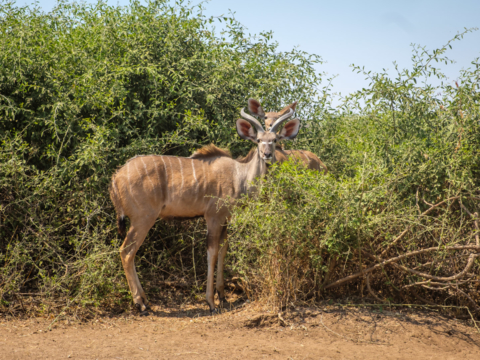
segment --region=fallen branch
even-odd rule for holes
[[[405,284],[404,288],[407,288],[420,285],[438,285],[442,286],[446,285],[446,283],[442,282],[435,282],[428,280],[429,281],[416,282],[412,284],[406,285]],[[462,285],[468,283],[475,282],[479,282],[474,280],[472,282],[471,278],[460,282],[457,282],[453,285]],[[447,284],[449,285],[451,285],[452,284]]]
[[[443,290],[447,290],[451,288],[449,287],[451,286],[447,285],[443,287],[433,287],[425,285],[420,285],[424,288],[430,290],[436,290],[438,291]]]
[[[393,266],[394,266],[407,272],[409,272],[428,279],[439,281],[451,281],[456,280],[462,277],[473,267],[474,261],[480,254],[470,254],[466,267],[460,272],[455,275],[448,277],[440,277],[424,273],[411,269],[399,264],[394,263]],[[474,246],[478,249],[480,247]]]
[[[324,289],[326,289],[339,286],[343,284],[351,281],[363,275],[371,272],[383,266],[391,263],[395,263],[400,260],[408,257],[421,254],[440,250],[438,246],[430,248],[414,251],[386,260],[381,261],[381,262],[367,269],[348,276],[342,279],[336,281],[326,286]],[[475,250],[480,251],[480,246],[472,245],[463,246],[447,247],[441,249],[446,251],[463,250]],[[452,277],[442,278],[437,277],[431,278],[434,280],[441,279],[441,281],[445,281],[454,280],[457,278],[456,275]],[[412,270],[416,273],[421,275],[423,273]],[[467,272],[470,268],[466,270],[462,271],[462,274]],[[469,263],[474,261],[469,258]],[[375,257],[379,261],[382,259]],[[424,275],[431,276],[426,274]]]

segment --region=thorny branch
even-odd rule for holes
[[[387,265],[390,265],[399,270],[416,275],[429,280],[423,281],[418,281],[412,284],[405,285],[404,288],[410,288],[416,286],[420,286],[430,290],[441,291],[452,290],[464,296],[473,306],[476,312],[480,312],[480,308],[473,298],[458,287],[470,283],[480,282],[470,276],[466,279],[462,280],[471,270],[480,254],[480,246],[478,216],[477,212],[473,213],[468,210],[462,202],[460,196],[451,197],[434,205],[423,201],[431,207],[422,213],[421,213],[418,202],[419,202],[418,190],[417,188],[416,199],[416,205],[419,212],[418,218],[426,215],[436,208],[450,201],[450,205],[455,201],[459,199],[460,206],[473,220],[475,228],[475,245],[456,246],[446,247],[434,247],[413,251],[388,259],[382,258],[391,248],[403,238],[412,227],[410,224],[401,234],[397,236],[387,248],[378,256],[372,254],[361,248],[361,252],[376,263],[375,265],[343,278],[327,285],[324,289],[333,288],[348,283],[361,276],[365,276],[368,291],[378,302],[384,302],[373,291],[370,284],[370,276],[372,272]],[[420,267],[412,269],[399,263],[400,261],[413,256],[439,251],[453,251],[455,250],[475,250],[475,253],[469,254],[467,263],[463,269],[455,274],[450,276],[437,276],[415,270]],[[468,197],[472,199],[480,200],[474,197]],[[423,300],[428,302],[428,300],[421,298]]]
[[[406,235],[411,228],[411,224],[395,239],[392,242],[387,248],[383,250],[380,256],[381,256],[385,255],[394,245]],[[426,215],[432,211],[434,209],[440,206],[449,201],[454,201],[461,197],[459,196],[455,196],[442,201],[432,206],[418,216],[419,218]]]

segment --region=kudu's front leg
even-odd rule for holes
[[[225,302],[224,283],[224,261],[227,251],[228,247],[227,234],[227,226],[222,226],[222,229],[219,241],[220,246],[218,256],[217,272],[216,289],[219,297],[220,303],[220,309],[224,309],[223,308]]]
[[[222,227],[219,222],[213,219],[207,219],[207,260],[208,266],[207,279],[206,300],[209,306],[212,316],[216,311],[214,300],[214,277],[215,265],[218,259],[219,247],[220,240],[222,233]]]

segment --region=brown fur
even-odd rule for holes
[[[277,145],[275,151],[276,161],[281,162],[285,161],[291,158],[301,163],[309,169],[317,171],[324,174],[328,174],[328,170],[324,163],[314,154],[312,152],[304,150],[283,150],[280,145]],[[239,157],[235,160],[241,163],[248,163],[254,156],[257,149],[253,147],[245,157]]]
[[[313,153],[309,151],[303,150],[282,150],[287,158],[292,158],[302,163],[310,170],[315,170],[325,175],[329,172],[325,164]]]
[[[240,156],[235,160],[241,163],[248,163],[254,156],[257,149],[256,147],[253,147],[246,156],[242,157],[243,156]]]
[[[218,157],[227,157],[231,158],[232,157],[230,151],[227,149],[222,149],[217,147],[213,144],[209,144],[201,148],[194,152],[195,153],[189,157],[192,159],[204,159]]]

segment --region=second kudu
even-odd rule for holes
[[[238,119],[236,123],[237,132],[241,137],[257,144],[257,150],[249,163],[240,163],[213,145],[199,150],[189,158],[170,156],[138,156],[131,159],[112,176],[110,196],[116,210],[118,226],[121,233],[125,231],[125,217],[130,218],[130,227],[120,250],[120,255],[134,303],[143,315],[147,314],[146,297],[136,272],[134,261],[135,255],[157,218],[185,218],[204,217],[207,224],[207,259],[208,265],[206,299],[212,313],[215,313],[214,292],[214,269],[217,262],[217,278],[216,287],[222,305],[224,298],[223,262],[227,250],[226,231],[226,221],[231,216],[228,205],[245,194],[251,195],[256,191],[251,182],[267,173],[267,162],[275,162],[275,144],[277,140],[294,139],[298,133],[300,123],[298,119],[289,120],[277,135],[281,125],[293,115],[293,109],[278,118],[268,131],[264,130],[260,122],[242,110],[241,114],[244,119]]]
[[[283,150],[279,144],[277,144],[276,151],[277,160],[282,161],[291,158],[304,164],[308,168],[319,172],[325,174],[328,172],[327,168],[321,160],[316,155],[309,151],[296,149],[292,150]],[[268,131],[276,120],[291,110],[295,111],[298,102],[293,102],[292,104],[288,105],[278,112],[271,111],[267,112],[264,111],[259,101],[251,98],[248,101],[248,108],[250,113],[264,120],[265,126],[265,130]],[[248,156],[239,161],[249,160]]]

